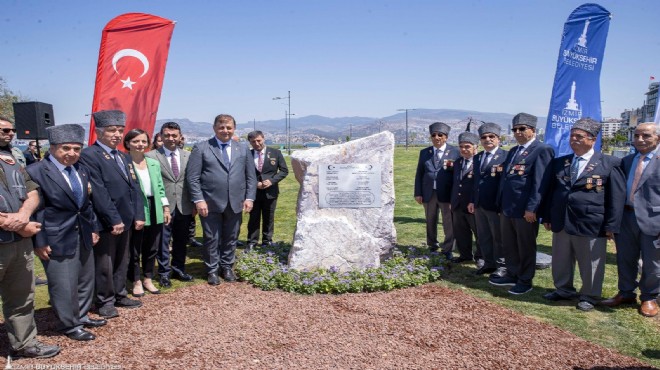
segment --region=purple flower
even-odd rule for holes
[[[331,266],[329,270],[331,273],[335,273],[339,272],[339,268],[336,266]]]

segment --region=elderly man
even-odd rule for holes
[[[78,162],[84,141],[85,131],[82,126],[75,124],[65,124],[48,128],[49,155],[46,160],[27,167],[27,171],[39,186],[42,199],[42,206],[36,215],[36,220],[43,224],[43,229],[35,236],[35,253],[42,261],[48,280],[48,287],[51,303],[59,320],[58,330],[71,339],[81,341],[93,340],[96,336],[82,327],[97,327],[105,325],[108,321],[92,319],[87,315],[91,307],[94,294],[94,262],[92,249],[99,239],[98,233],[101,227],[93,210],[91,199],[92,194],[89,171]]]
[[[451,204],[453,231],[455,238],[459,256],[450,260],[455,263],[461,263],[467,261],[479,261],[483,259],[479,245],[478,237],[476,251],[473,255],[472,246],[473,235],[477,233],[474,214],[468,207],[473,197],[475,174],[476,170],[473,158],[476,152],[479,138],[476,134],[469,132],[464,132],[459,135],[459,146],[461,157],[455,163],[455,167],[451,198]]]
[[[660,136],[660,126],[652,122],[637,125],[633,137],[633,144],[637,152],[623,158],[621,164],[623,173],[626,177],[626,197],[620,233],[616,235],[618,278],[618,293],[615,297],[601,302],[604,306],[614,307],[625,303],[630,304],[636,302],[635,288],[639,288],[641,304],[639,311],[645,317],[655,317],[658,313],[658,306],[656,300],[660,291],[660,151],[658,147]],[[641,278],[637,281],[639,255],[643,262]]]
[[[117,110],[106,110],[93,113],[93,118],[96,126],[97,142],[83,150],[79,161],[89,169],[92,186],[94,190],[94,209],[103,228],[100,233],[100,239],[97,245],[93,248],[95,261],[95,272],[96,308],[100,316],[108,319],[120,315],[115,307],[136,308],[141,306],[141,301],[127,298],[126,282],[129,257],[129,244],[133,227],[138,230],[144,226],[145,219],[142,193],[130,157],[116,149],[122,141],[125,124],[125,113]]]
[[[543,296],[546,300],[554,301],[567,300],[577,295],[573,282],[576,260],[578,265],[582,283],[577,308],[583,311],[590,311],[600,299],[605,271],[607,238],[614,239],[614,234],[619,233],[620,219],[625,199],[625,180],[617,158],[594,151],[595,142],[602,125],[591,118],[582,118],[573,125],[570,135],[570,146],[574,153],[554,159],[548,168],[550,185],[548,195],[543,202],[543,217],[544,227],[553,232],[552,245],[552,275],[556,290]]]
[[[233,270],[236,244],[242,218],[240,211],[251,212],[256,194],[257,181],[253,158],[246,147],[232,140],[236,125],[234,117],[222,113],[215,118],[213,126],[215,136],[196,145],[191,153],[186,174],[192,200],[195,204],[203,228],[204,244],[202,256],[208,272],[207,282],[211,285],[219,285],[218,269],[223,280],[230,282],[237,280]]]
[[[446,143],[450,130],[449,125],[441,122],[435,122],[429,126],[431,140],[433,145],[420,151],[419,159],[415,176],[414,195],[416,202],[424,206],[426,223],[426,244],[432,252],[440,249],[447,259],[451,259],[454,240],[451,209],[450,202],[453,179],[454,163],[461,156],[457,148]],[[441,247],[437,238],[437,227],[439,214],[441,212],[444,235],[444,240]]]
[[[279,190],[278,183],[284,179],[288,174],[288,168],[281,152],[277,149],[265,146],[264,134],[260,131],[253,131],[248,134],[248,140],[252,147],[251,152],[254,159],[257,179],[258,179],[256,197],[253,208],[250,214],[248,225],[248,245],[247,250],[251,250],[259,241],[260,222],[263,218],[262,235],[261,239],[263,247],[271,244],[273,235],[274,225],[274,218]]]
[[[9,354],[13,357],[46,358],[57,355],[61,350],[57,345],[45,345],[36,339],[37,330],[34,318],[34,305],[33,244],[30,237],[40,231],[41,225],[35,222],[30,222],[29,218],[39,205],[38,185],[32,181],[29,175],[12,155],[11,142],[16,132],[14,125],[8,118],[0,116],[0,285],[0,295],[5,323],[11,349]]]
[[[185,173],[190,155],[188,151],[179,148],[183,138],[180,127],[176,122],[167,122],[162,125],[160,132],[163,144],[159,149],[150,151],[146,156],[159,161],[166,195],[170,204],[171,214],[171,222],[163,226],[162,243],[157,255],[158,261],[159,282],[162,287],[171,287],[170,274],[173,273],[173,278],[183,281],[192,281],[193,277],[185,272],[185,263],[187,251],[186,246],[189,239],[189,226],[193,219],[193,205],[191,201],[187,182],[185,180]],[[170,240],[172,242],[171,259],[170,263]]]
[[[554,156],[554,151],[551,147],[536,140],[536,133],[537,117],[526,113],[519,113],[512,119],[512,129],[515,138],[519,145],[511,148],[503,165],[504,170],[498,195],[498,203],[501,208],[501,231],[507,270],[506,276],[500,277],[490,277],[489,282],[494,285],[501,286],[512,286],[508,293],[516,295],[524,294],[532,290],[532,281],[535,274],[537,245],[536,240],[539,227],[537,215],[541,201],[546,192],[548,182],[545,176],[546,168]]]
[[[478,127],[480,142],[484,150],[476,155],[474,163],[475,169],[475,187],[472,198],[472,203],[468,205],[468,211],[474,213],[479,245],[485,263],[475,271],[476,276],[493,272],[493,277],[501,277],[506,275],[502,245],[499,210],[496,201],[503,169],[502,165],[508,152],[500,148],[499,137],[501,133],[501,127],[495,123],[487,122]]]

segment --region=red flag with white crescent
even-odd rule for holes
[[[112,19],[103,30],[99,54],[92,112],[104,110],[122,110],[126,115],[126,131],[136,128],[143,129],[149,133],[153,132],[161,93],[170,42],[175,22],[161,17],[143,13],[127,13]],[[90,146],[96,140],[95,125],[92,117],[90,121],[89,142]]]

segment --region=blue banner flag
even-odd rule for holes
[[[556,155],[560,156],[572,153],[569,143],[570,130],[575,122],[582,117],[589,117],[600,122],[602,119],[600,93],[600,74],[609,26],[611,13],[599,5],[590,3],[581,5],[570,14],[564,26],[547,121],[545,136],[545,142],[555,148]],[[600,150],[600,134],[595,149]]]

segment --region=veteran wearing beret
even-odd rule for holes
[[[544,227],[553,232],[552,243],[552,273],[555,290],[542,296],[549,301],[569,300],[575,297],[579,299],[577,308],[583,311],[590,311],[600,299],[605,271],[607,238],[613,239],[615,234],[619,232],[620,221],[625,199],[625,182],[618,158],[595,151],[594,146],[601,127],[600,123],[590,118],[581,118],[573,125],[569,137],[572,154],[553,159],[548,169],[549,189],[542,206]],[[575,290],[573,282],[576,260],[579,269],[582,285],[579,293]]]
[[[431,251],[440,250],[447,259],[451,259],[454,240],[450,202],[454,168],[454,163],[460,156],[459,149],[446,143],[451,127],[443,122],[435,122],[429,126],[430,138],[433,145],[420,151],[419,159],[415,176],[414,195],[416,202],[423,205],[425,211],[426,227],[426,243]],[[442,244],[438,242],[437,233],[438,218],[441,213],[444,235]]]
[[[541,201],[547,190],[546,168],[554,156],[554,149],[536,139],[537,116],[525,113],[519,113],[512,119],[512,128],[513,134],[518,144],[510,150],[503,165],[503,173],[498,194],[498,204],[501,209],[501,230],[507,273],[502,277],[490,277],[489,282],[494,285],[501,286],[511,286],[509,293],[516,295],[527,293],[532,289],[532,281],[535,274],[537,245],[536,241],[539,225],[537,216]]]
[[[92,340],[96,337],[83,327],[98,327],[106,324],[106,320],[91,319],[88,315],[92,305],[94,290],[94,269],[93,246],[98,242],[100,226],[91,203],[92,191],[89,170],[78,162],[84,141],[85,131],[82,126],[75,124],[65,124],[48,128],[49,152],[47,159],[27,167],[27,171],[40,187],[41,205],[35,219],[42,224],[42,229],[34,238],[35,253],[41,260],[48,279],[48,286],[50,301],[58,319],[58,330],[71,339],[82,341]]]
[[[501,126],[491,122],[486,122],[479,127],[478,131],[481,145],[484,149],[475,156],[474,164],[475,170],[474,189],[472,197],[472,203],[468,205],[468,211],[474,213],[478,239],[484,262],[482,266],[474,273],[478,275],[493,273],[492,277],[500,277],[505,276],[506,271],[502,246],[499,210],[496,201],[501,177],[503,173],[503,164],[508,152],[500,147]]]
[[[96,291],[95,305],[99,315],[107,319],[120,315],[115,307],[135,308],[141,306],[141,301],[127,298],[126,282],[129,256],[129,244],[133,227],[138,230],[144,226],[145,220],[142,192],[129,156],[116,149],[122,141],[125,124],[125,114],[118,110],[106,110],[93,113],[97,140],[94,144],[82,150],[80,161],[89,169],[92,186],[94,190],[94,209],[102,226],[99,243],[94,248]]]

